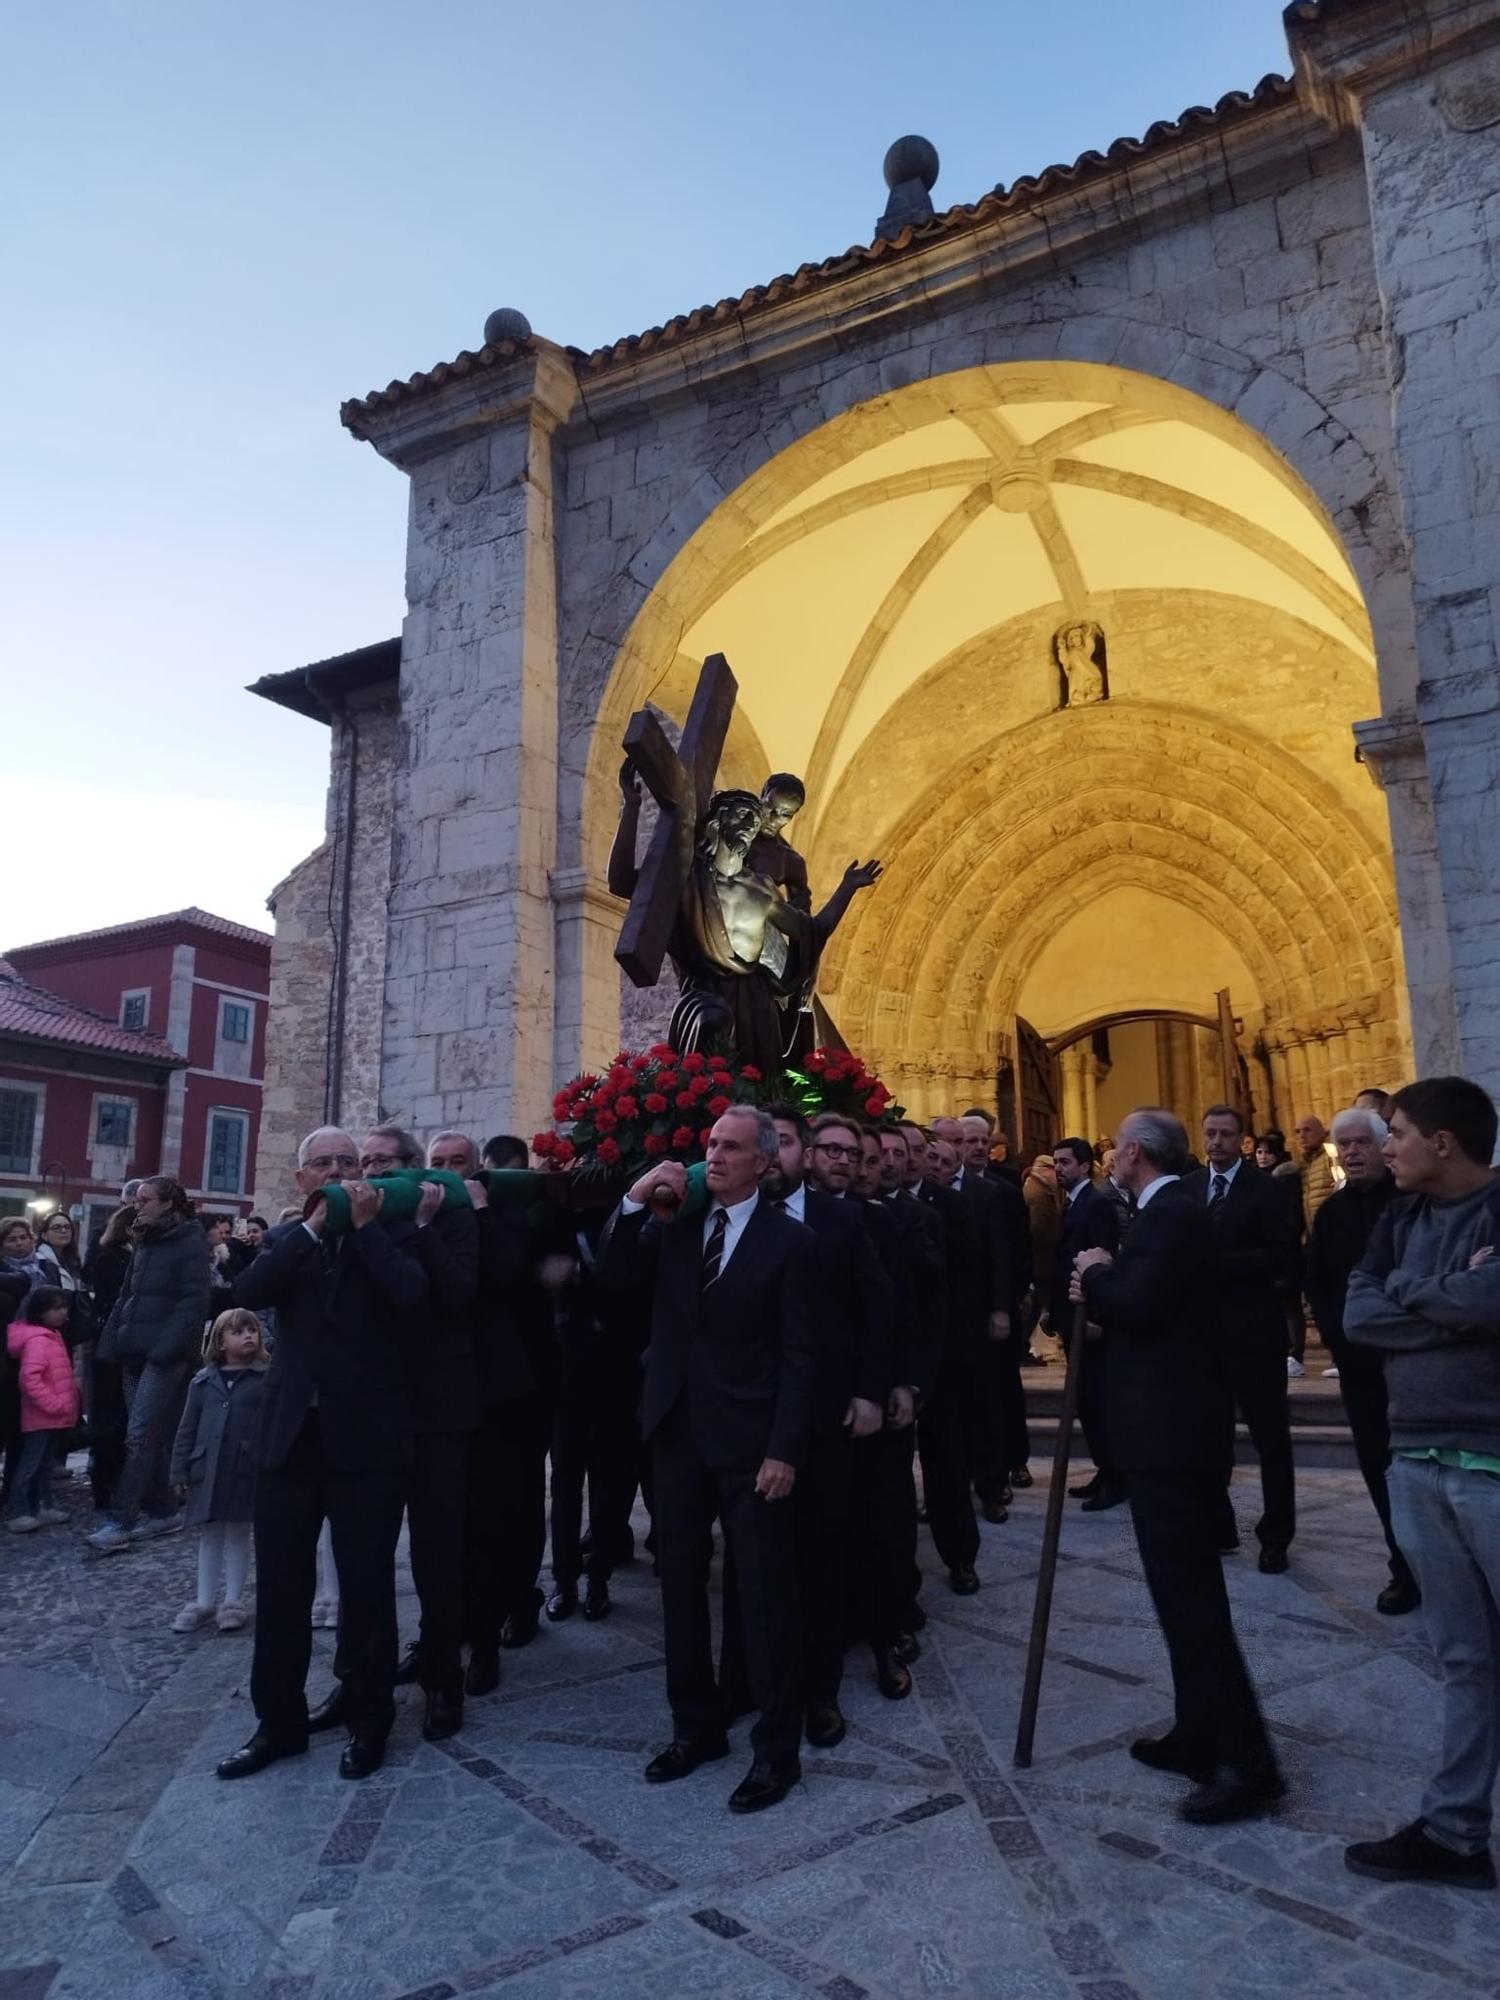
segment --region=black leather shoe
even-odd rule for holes
[[[477,1698],[491,1694],[499,1688],[501,1680],[500,1652],[472,1647],[465,1677],[464,1691],[467,1696]]]
[[[558,1585],[544,1607],[549,1622],[560,1622],[571,1617],[578,1610],[578,1596],[574,1584]]]
[[[1345,1849],[1345,1866],[1356,1874],[1386,1881],[1410,1881],[1492,1891],[1498,1886],[1494,1862],[1488,1850],[1466,1855],[1439,1844],[1425,1832],[1425,1820],[1420,1818],[1383,1840],[1357,1843]]]
[[[980,1582],[972,1566],[958,1565],[949,1570],[949,1586],[956,1595],[965,1596],[977,1593],[980,1588]]]
[[[644,1775],[648,1783],[669,1782],[689,1776],[703,1763],[721,1760],[729,1754],[730,1745],[726,1734],[691,1739],[675,1739],[647,1765]]]
[[[884,1697],[891,1700],[900,1700],[910,1695],[913,1683],[911,1674],[906,1665],[898,1658],[893,1648],[891,1652],[877,1652],[875,1656],[876,1679],[879,1690]]]
[[[463,1696],[444,1691],[429,1691],[426,1696],[422,1732],[424,1740],[434,1742],[446,1740],[457,1734],[463,1723]]]
[[[254,1775],[280,1759],[306,1754],[308,1747],[305,1737],[284,1737],[258,1727],[246,1744],[220,1761],[216,1767],[216,1775],[222,1779],[234,1779]]]
[[[1035,1483],[1027,1465],[1019,1465],[1011,1470],[1008,1476],[1009,1483],[1013,1489],[1022,1490],[1030,1488]]]
[[[586,1620],[599,1621],[608,1616],[613,1608],[608,1586],[603,1580],[590,1579],[586,1585],[583,1607],[583,1614]]]
[[[731,1795],[728,1802],[730,1811],[743,1814],[762,1810],[781,1802],[794,1784],[801,1780],[801,1764],[795,1761],[779,1769],[757,1759],[744,1779]]]
[[[1081,1500],[1086,1500],[1094,1496],[1100,1488],[1102,1482],[1096,1472],[1094,1477],[1081,1485],[1070,1487],[1068,1491],[1069,1496]]]
[[[384,1761],[386,1747],[384,1738],[362,1733],[353,1733],[350,1737],[340,1758],[339,1775],[346,1780],[361,1780],[370,1776],[380,1769]]]
[[[1275,1546],[1266,1546],[1261,1549],[1258,1561],[1259,1573],[1270,1575],[1285,1573],[1289,1567],[1289,1558],[1286,1549]]]
[[[1102,1482],[1096,1491],[1082,1502],[1080,1512],[1096,1512],[1107,1511],[1123,1503],[1126,1494],[1119,1488]]]
[[[1278,1775],[1252,1778],[1241,1771],[1225,1770],[1197,1788],[1178,1809],[1180,1818],[1193,1825],[1218,1825],[1261,1816],[1271,1812],[1286,1795],[1287,1783]]]
[[[502,1635],[502,1645],[508,1649],[518,1649],[533,1642],[538,1634],[540,1622],[540,1604],[535,1604],[526,1610],[512,1613],[505,1622]]]
[[[819,1749],[831,1749],[843,1741],[846,1734],[846,1721],[835,1702],[817,1704],[809,1708],[806,1715],[805,1735],[809,1745]]]
[[[310,1710],[308,1717],[308,1730],[315,1733],[339,1727],[346,1722],[347,1702],[345,1689],[342,1682],[336,1682],[335,1687],[325,1699]]]
[[[1004,1524],[1008,1519],[1008,1511],[1005,1505],[996,1500],[986,1500],[981,1503],[982,1518],[989,1524],[996,1525]]]
[[[395,1675],[395,1685],[414,1685],[419,1682],[421,1669],[420,1648],[414,1641],[406,1649],[398,1663]]]
[[[1239,1553],[1241,1546],[1240,1537],[1236,1534],[1219,1541],[1219,1554],[1224,1555]]]
[[[1388,1616],[1406,1615],[1421,1605],[1421,1593],[1413,1577],[1408,1576],[1403,1578],[1393,1577],[1376,1598],[1376,1611]]]
[[[1176,1741],[1173,1732],[1156,1739],[1144,1738],[1133,1741],[1128,1748],[1131,1757],[1152,1769],[1186,1777],[1199,1785],[1205,1785],[1213,1778],[1216,1766],[1213,1759],[1193,1752]]]
[[[921,1657],[921,1646],[914,1633],[899,1633],[891,1648],[891,1657],[901,1665],[910,1665]]]

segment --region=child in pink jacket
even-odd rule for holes
[[[19,1317],[8,1328],[7,1344],[10,1357],[19,1364],[22,1445],[18,1466],[12,1482],[5,1524],[11,1533],[30,1533],[45,1525],[61,1524],[70,1519],[66,1511],[53,1505],[51,1479],[59,1441],[78,1424],[80,1404],[72,1363],[62,1332],[69,1319],[70,1300],[61,1287],[37,1286],[29,1293]]]

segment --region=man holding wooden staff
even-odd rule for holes
[[[1116,1257],[1100,1247],[1079,1252],[1070,1294],[1102,1327],[1102,1413],[1108,1463],[1124,1476],[1143,1570],[1170,1655],[1176,1707],[1174,1726],[1163,1738],[1137,1740],[1130,1749],[1139,1762],[1194,1779],[1196,1787],[1179,1810],[1193,1824],[1219,1824],[1268,1811],[1286,1791],[1234,1631],[1217,1543],[1218,1512],[1222,1502],[1222,1440],[1232,1416],[1227,1382],[1210,1333],[1212,1241],[1207,1211],[1179,1185],[1189,1146],[1181,1122],[1160,1108],[1131,1112],[1118,1131],[1113,1178],[1136,1199],[1136,1215]]]

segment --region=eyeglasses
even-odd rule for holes
[[[353,1155],[347,1154],[325,1155],[311,1157],[304,1162],[305,1167],[324,1174],[334,1168],[357,1169],[360,1163]]]
[[[832,1159],[846,1159],[858,1160],[861,1156],[861,1149],[856,1145],[846,1145],[824,1142],[815,1142],[811,1150],[825,1153]]]

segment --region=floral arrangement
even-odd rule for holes
[[[533,1155],[551,1170],[638,1174],[657,1161],[674,1158],[687,1166],[703,1159],[712,1123],[731,1105],[794,1101],[808,1117],[829,1109],[867,1120],[892,1120],[901,1114],[885,1086],[850,1051],[814,1050],[800,1068],[770,1078],[753,1065],[718,1054],[680,1053],[660,1043],[640,1055],[622,1051],[602,1075],[581,1075],[557,1093],[553,1101],[554,1128],[537,1134],[532,1143]]]

